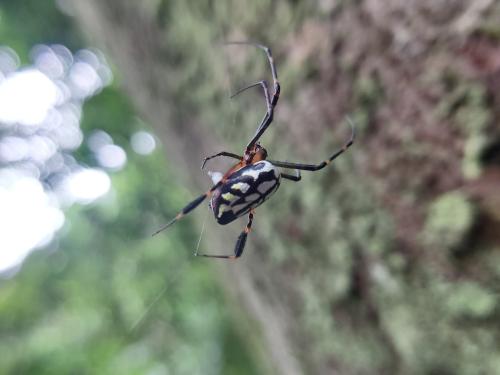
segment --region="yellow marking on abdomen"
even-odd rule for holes
[[[231,208],[231,207],[227,205],[223,204],[222,203],[219,207],[218,218],[221,218],[224,213],[225,212],[232,209]]]
[[[230,202],[231,201],[235,198],[235,195],[231,194],[233,193],[227,192],[229,193],[222,194],[221,197],[225,200]]]
[[[242,191],[244,193],[249,189],[250,185],[246,183],[242,182],[240,182],[233,184],[230,189]]]

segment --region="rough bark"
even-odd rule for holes
[[[224,149],[237,152],[252,133],[263,108],[238,102],[225,109],[228,71],[232,81],[247,83],[260,79],[266,68],[262,56],[231,51],[230,55],[218,54],[220,40],[239,39],[260,40],[273,46],[284,92],[276,114],[276,123],[263,140],[274,159],[320,161],[348,137],[348,127],[341,125],[343,117],[350,112],[358,126],[358,139],[348,155],[334,164],[332,169],[304,176],[301,183],[282,187],[275,198],[257,212],[256,227],[243,262],[221,266],[241,300],[260,324],[277,371],[284,374],[461,373],[492,373],[499,367],[497,286],[500,277],[498,235],[500,227],[499,172],[500,37],[500,4],[495,1],[434,1],[282,2],[262,1],[258,5],[235,2],[201,2],[194,6],[183,2],[98,0],[75,1],[70,1],[83,30],[110,55],[120,71],[122,83],[139,110],[154,127],[166,146],[168,158],[174,160],[184,181],[196,191],[203,190],[204,180],[198,170],[201,157]],[[229,68],[223,61],[229,58],[236,67]],[[232,241],[218,238],[220,247]]]

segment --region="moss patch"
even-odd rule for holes
[[[430,244],[449,250],[456,250],[462,247],[464,241],[472,228],[476,214],[476,209],[472,202],[462,192],[454,191],[442,195],[435,200],[431,205],[429,209],[424,231],[424,240]]]

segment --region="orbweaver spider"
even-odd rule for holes
[[[204,158],[201,168],[205,167],[207,160],[222,156],[240,160],[232,167],[206,192],[186,205],[172,220],[155,232],[153,236],[166,229],[196,208],[207,198],[211,198],[210,207],[218,224],[225,225],[244,215],[248,214],[248,222],[238,238],[234,250],[234,255],[223,255],[201,254],[197,252],[193,255],[213,258],[236,259],[242,255],[248,235],[252,225],[255,209],[270,197],[277,190],[280,185],[281,178],[297,182],[301,180],[301,170],[310,171],[318,171],[329,164],[353,144],[355,135],[354,128],[351,120],[347,118],[352,130],[350,139],[327,159],[318,164],[307,164],[268,160],[266,149],[262,147],[258,141],[272,122],[275,108],[279,100],[280,88],[276,69],[270,49],[264,45],[248,42],[231,42],[226,44],[252,45],[263,50],[266,54],[271,70],[273,81],[273,91],[270,95],[268,84],[265,79],[238,90],[231,98],[252,87],[261,86],[264,94],[267,110],[255,134],[248,143],[242,156],[229,152],[223,151]],[[295,170],[295,174],[282,173],[278,168],[290,169]]]

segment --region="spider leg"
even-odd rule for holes
[[[353,143],[355,138],[355,129],[353,123],[348,117],[347,120],[350,125],[352,129],[351,137],[343,146],[327,159],[318,164],[310,164],[294,163],[283,161],[279,161],[267,160],[274,165],[279,167],[299,170],[314,171],[320,170],[329,164],[340,155],[346,151]]]
[[[151,235],[154,236],[166,229],[172,225],[200,205],[204,200],[212,195],[213,191],[217,189],[222,183],[222,180],[221,180],[205,193],[201,195],[186,205],[175,217]]]
[[[300,181],[301,179],[301,175],[300,170],[296,169],[296,174],[294,175],[289,174],[285,173],[281,173],[281,177],[285,179],[290,180],[296,182]]]
[[[235,97],[246,90],[260,85],[263,89],[267,108],[267,115],[269,115],[272,110],[272,106],[269,91],[268,85],[267,81],[263,80],[262,79],[261,81],[254,83],[243,88],[237,91],[229,97],[231,98],[231,99]]]
[[[268,97],[266,100],[268,108],[266,115],[263,118],[255,134],[246,147],[247,150],[250,150],[260,138],[266,130],[273,120],[274,109],[278,102],[280,93],[280,85],[278,79],[277,72],[270,48],[263,45],[257,43],[247,42],[228,42],[225,44],[232,45],[252,45],[263,50],[266,54],[271,70],[273,81],[273,93],[271,97],[268,92],[269,99]],[[243,91],[247,88],[245,88],[239,91]]]
[[[208,161],[214,158],[221,156],[230,157],[235,159],[242,160],[243,158],[243,157],[236,154],[224,151],[218,153],[204,158],[203,161],[201,168],[203,170],[207,162]]]
[[[234,255],[223,255],[201,254],[197,252],[193,255],[211,258],[228,259],[235,259],[239,258],[242,254],[246,243],[247,237],[251,230],[252,222],[253,222],[254,210],[252,209],[249,214],[248,219],[246,226],[243,230],[238,237],[234,250]]]

